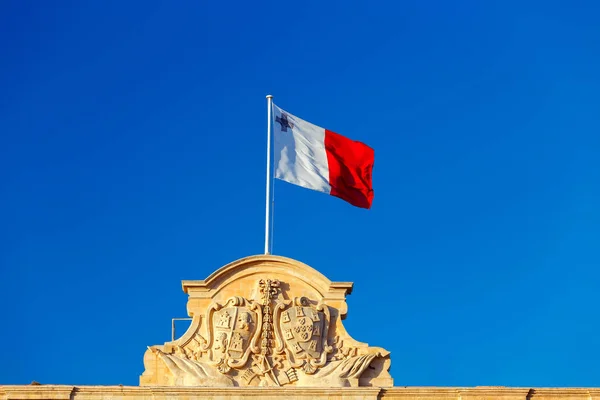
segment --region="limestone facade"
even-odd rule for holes
[[[389,388],[367,387],[320,388],[316,387],[307,388],[299,387],[244,387],[222,388],[178,387],[150,387],[100,386],[24,385],[22,386],[0,386],[0,400],[200,400],[223,400],[268,399],[307,400],[311,399],[324,400],[442,400],[600,400],[600,388],[556,388],[544,389],[493,387],[458,388],[418,387],[395,387]]]

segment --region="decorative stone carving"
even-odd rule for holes
[[[259,319],[260,309],[259,305],[237,296],[229,299],[224,307],[218,303],[214,303],[208,308],[206,319],[208,323],[208,338],[201,347],[201,352],[206,352],[212,350],[209,356],[210,363],[215,364],[221,373],[227,373],[232,368],[242,368],[248,360],[252,345],[256,346],[258,338],[256,326]]]
[[[327,361],[327,354],[333,350],[327,343],[327,334],[330,321],[329,309],[321,303],[315,306],[311,305],[307,297],[295,298],[292,304],[288,305],[283,302],[279,304],[274,318],[278,322],[278,345],[276,352],[280,354],[284,352],[293,368],[302,368],[305,373],[311,375],[315,373],[319,367],[324,366]]]
[[[289,386],[314,387],[373,386],[388,387],[394,385],[389,373],[390,361],[389,352],[354,340],[347,333],[342,325],[347,309],[345,295],[351,291],[352,283],[333,283],[310,267],[290,259],[274,256],[255,256],[239,260],[220,269],[203,281],[183,281],[183,289],[189,295],[188,314],[193,317],[191,326],[181,338],[163,345],[150,347],[144,356],[145,371],[140,380],[140,385],[229,387],[227,386]]]

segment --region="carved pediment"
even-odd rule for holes
[[[144,357],[145,371],[140,380],[141,385],[186,386],[332,386],[394,386],[389,374],[390,358],[386,350],[355,341],[345,331],[342,322],[347,312],[345,296],[350,293],[353,284],[346,282],[332,282],[311,267],[284,257],[264,255],[245,258],[222,267],[203,281],[183,281],[183,289],[189,296],[187,308],[193,322],[186,333],[176,341],[149,347]]]

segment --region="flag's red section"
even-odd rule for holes
[[[325,145],[329,170],[329,182],[331,186],[331,195],[338,197],[346,201],[355,206],[363,208],[370,208],[374,194],[372,187],[372,172],[374,161],[374,150],[360,142],[354,141],[331,131],[325,129]]]

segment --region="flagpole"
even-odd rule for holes
[[[271,176],[271,165],[270,167],[271,159],[271,123],[272,119],[271,115],[272,109],[272,95],[267,95],[268,111],[267,138],[267,156],[266,179],[266,200],[265,223],[265,244],[264,253],[269,255],[270,218],[270,198]]]

